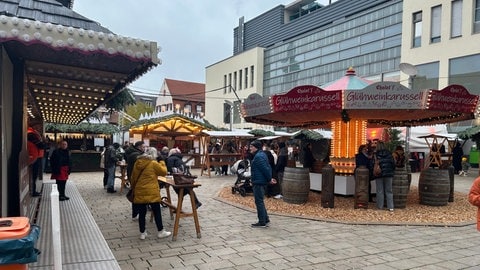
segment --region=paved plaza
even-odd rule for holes
[[[362,225],[350,225],[274,215],[270,215],[271,223],[269,228],[251,228],[250,224],[256,221],[256,213],[251,210],[231,206],[216,199],[218,191],[223,187],[232,185],[235,181],[235,176],[203,176],[196,180],[203,185],[195,191],[203,205],[198,211],[201,229],[201,238],[197,238],[193,218],[185,218],[181,220],[177,242],[170,239],[157,239],[155,224],[147,221],[147,230],[150,234],[146,240],[140,240],[137,222],[131,219],[131,206],[123,194],[107,194],[103,188],[102,180],[103,172],[72,173],[70,177],[90,209],[95,220],[122,269],[251,269],[382,269],[480,269],[480,232],[476,231],[475,225],[452,227]],[[455,191],[467,192],[474,178],[478,173],[478,169],[474,169],[468,177],[455,176]],[[173,231],[173,223],[166,208],[161,208],[165,229]],[[415,173],[412,178],[416,181],[419,174]],[[121,184],[116,180],[117,191]],[[190,206],[187,196],[185,205]],[[193,170],[194,174],[200,175],[199,171]]]

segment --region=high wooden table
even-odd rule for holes
[[[123,162],[124,163],[117,163],[117,165],[120,169],[120,175],[116,175],[115,178],[119,178],[121,181],[120,195],[123,191],[123,189],[127,187],[128,181],[126,172],[127,164]]]
[[[178,235],[179,223],[181,218],[190,217],[194,218],[196,232],[197,234],[197,238],[201,238],[200,226],[197,213],[197,209],[194,198],[194,188],[200,187],[202,185],[196,182],[190,185],[176,185],[173,179],[168,179],[165,177],[159,176],[158,179],[160,182],[165,184],[166,194],[167,192],[167,197],[162,199],[162,204],[169,207],[170,214],[171,220],[175,214],[174,228],[172,236],[172,241],[176,241],[177,233]],[[184,194],[187,187],[189,194],[191,203],[192,213],[187,213],[182,210]],[[170,189],[170,187],[179,189],[178,196],[177,204],[176,206],[172,204]]]

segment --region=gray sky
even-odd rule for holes
[[[73,10],[90,19],[96,21],[116,34],[146,40],[154,41],[162,48],[159,54],[162,64],[153,69],[128,86],[136,91],[154,93],[158,92],[165,78],[203,83],[205,83],[205,67],[231,56],[233,51],[233,30],[238,24],[239,18],[243,16],[248,21],[280,4],[287,5],[295,0],[124,0],[120,1],[102,0],[74,0]],[[329,0],[316,0],[321,4],[327,4]]]

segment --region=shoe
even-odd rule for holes
[[[67,200],[71,199],[70,198],[66,196],[62,196]]]
[[[132,221],[135,221],[139,219],[139,215],[137,214],[136,216],[132,217]]]
[[[67,200],[66,197],[59,197],[59,201],[63,201]]]
[[[395,210],[393,209],[389,209],[390,212],[393,212]]]
[[[262,223],[255,223],[250,225],[254,228],[266,228],[267,226],[266,224]]]
[[[160,231],[159,231],[157,235],[158,238],[163,238],[167,237],[171,235],[171,232],[169,232],[164,229]]]
[[[200,208],[202,205],[202,204],[203,203],[199,202],[197,203],[196,204],[196,209]]]
[[[276,199],[281,199],[284,197],[280,194],[276,195],[273,197]]]
[[[32,197],[36,197],[43,196],[41,195],[43,194],[36,192],[32,194]]]
[[[147,234],[146,232],[140,234],[140,239],[143,240],[146,238]]]
[[[107,193],[116,193],[116,190],[112,189],[107,189]]]

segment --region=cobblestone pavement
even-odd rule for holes
[[[196,192],[203,205],[198,211],[201,229],[201,238],[196,238],[193,218],[181,219],[177,241],[156,238],[154,223],[147,222],[147,231],[151,233],[146,240],[140,240],[137,222],[131,219],[131,207],[124,194],[107,194],[102,185],[102,171],[92,173],[72,173],[71,179],[76,185],[87,204],[114,255],[123,269],[275,269],[423,269],[480,269],[480,234],[473,225],[458,227],[398,226],[372,225],[351,225],[272,215],[270,228],[251,228],[250,224],[256,221],[256,213],[250,210],[238,208],[221,202],[215,199],[219,190],[225,186],[231,186],[235,181],[234,176],[204,176],[197,179],[202,185]],[[455,176],[455,191],[468,192],[473,179],[479,173],[477,168],[467,177]],[[165,207],[161,209],[166,230],[173,230],[173,223]],[[418,179],[418,172],[412,176],[414,184]],[[116,179],[117,191],[120,184]],[[199,175],[199,170],[192,173]]]

